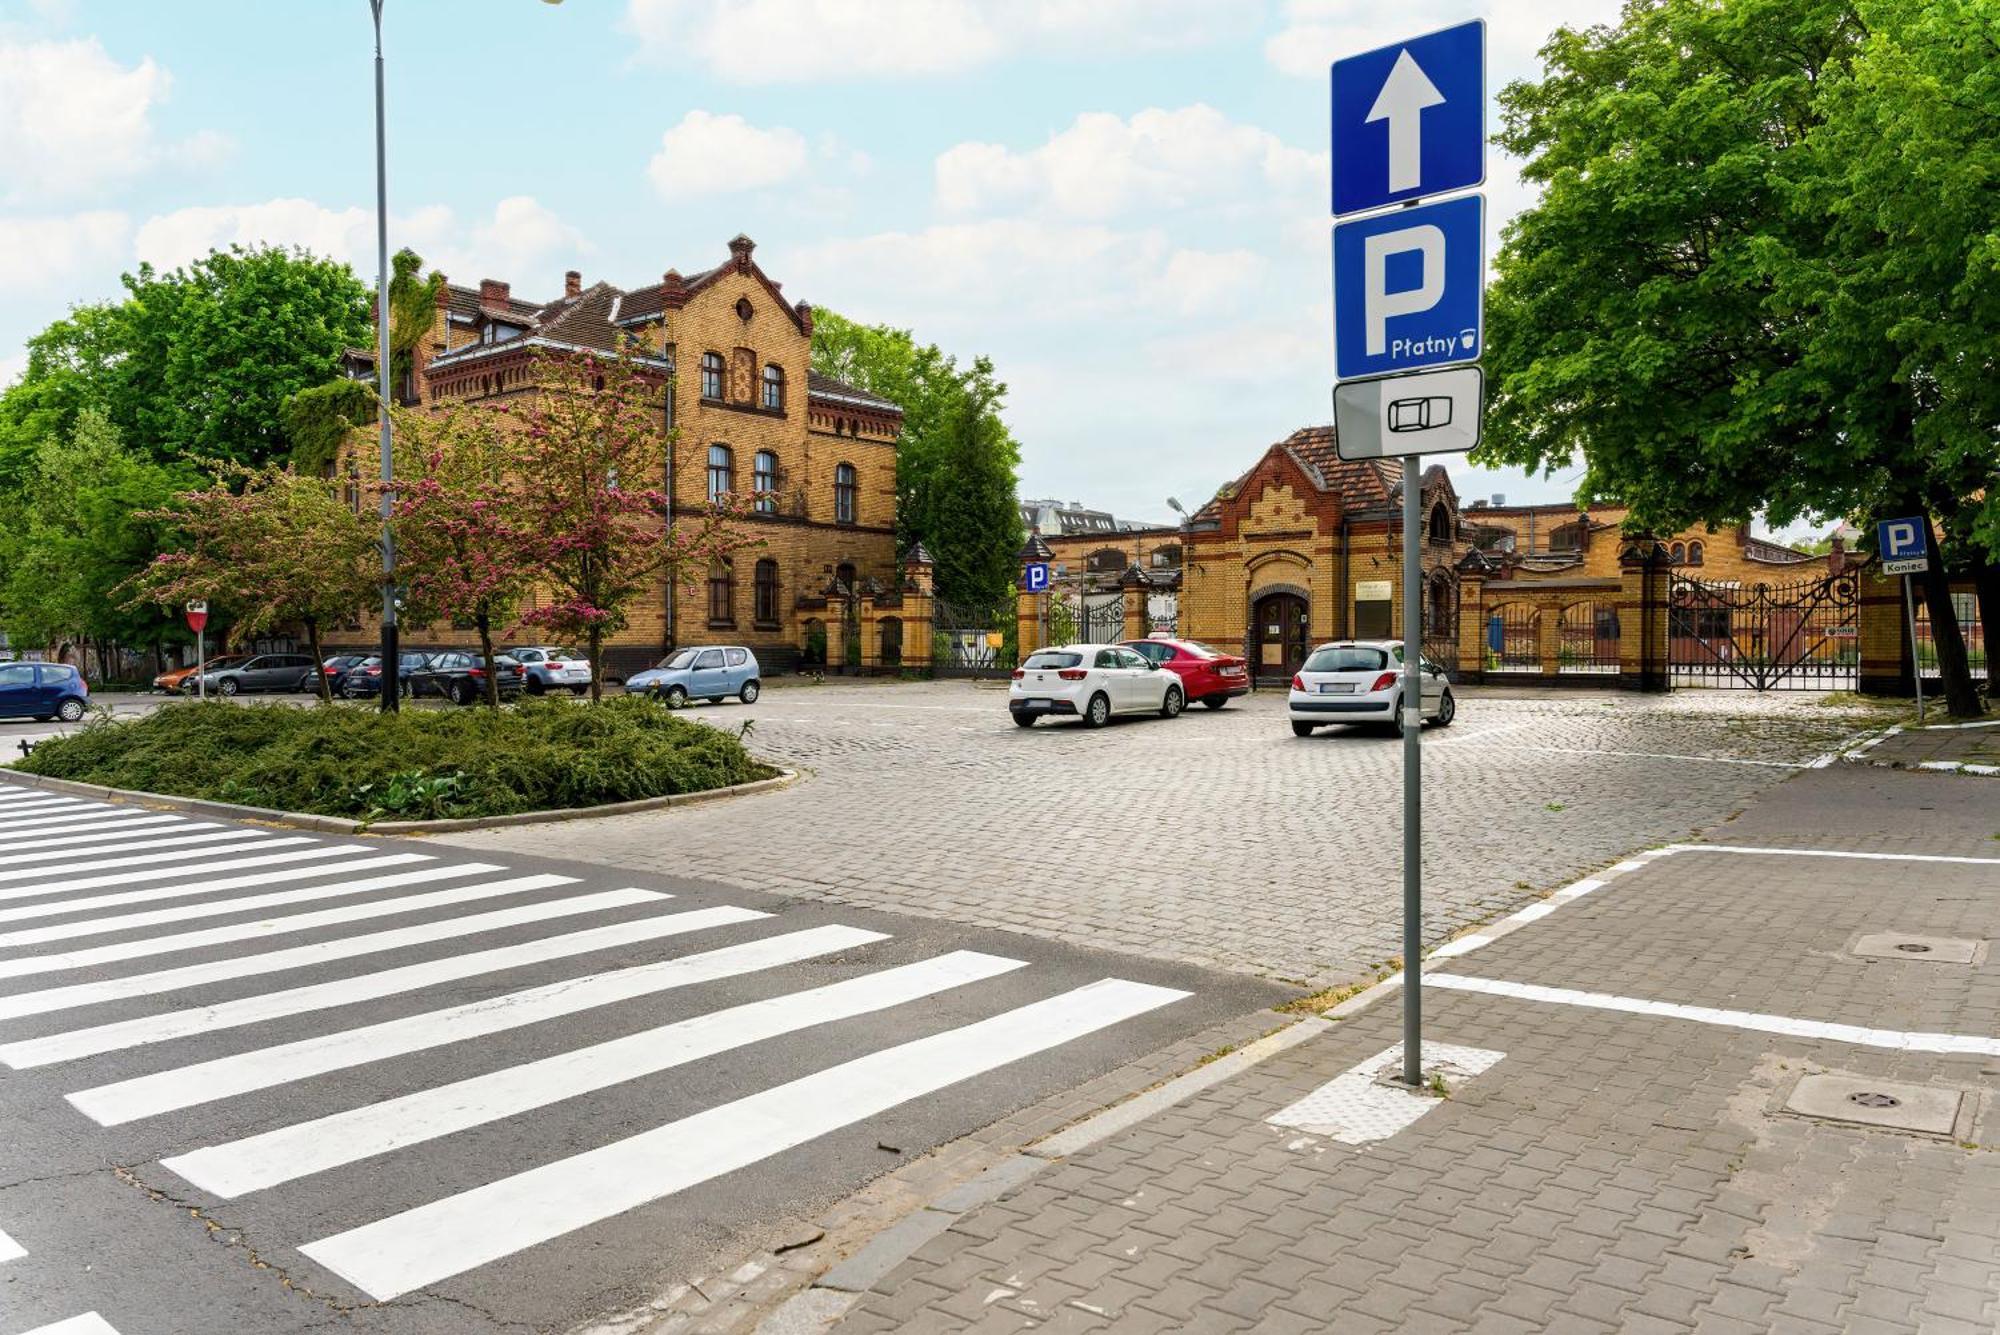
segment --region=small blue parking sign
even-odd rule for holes
[[[1375,209],[1394,202],[1476,186],[1484,182],[1484,21],[1477,20],[1335,61],[1331,70],[1332,206],[1336,216]]]
[[[1335,224],[1333,239],[1336,380],[1344,380],[1477,360],[1483,351],[1484,197],[1473,195]]]
[[[1922,572],[1928,565],[1928,528],[1921,516],[1878,521],[1877,538],[1883,573],[1893,575]]]
[[[1050,583],[1050,568],[1048,563],[1029,563],[1025,566],[1023,587],[1029,592],[1042,592],[1048,590]]]

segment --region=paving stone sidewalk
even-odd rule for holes
[[[850,1309],[841,1332],[1056,1330],[1175,1331],[1993,1331],[2000,1316],[2000,1047],[2000,961],[1950,964],[1852,954],[1857,936],[1877,932],[1987,941],[2000,935],[2000,807],[1989,784],[1950,775],[1838,766],[1793,777],[1712,837],[1733,846],[1889,854],[1883,859],[1693,851],[1660,857],[1483,949],[1435,966],[1481,986],[1525,984],[1662,1004],[1641,1012],[1430,987],[1425,994],[1428,1039],[1501,1051],[1506,1056],[1391,1137],[1359,1146],[1267,1123],[1269,1115],[1398,1042],[1401,1004],[1394,996],[1241,1076],[1056,1165],[926,1244]],[[1783,1111],[1801,1076],[1833,1072],[1965,1092],[1952,1132],[1927,1137]],[[1946,1055],[1885,1030],[1986,1037]],[[1788,1017],[1776,1033],[1742,1026],[1723,1011]],[[1814,1035],[1806,1021],[1854,1026],[1855,1042]]]
[[[2000,776],[2000,719],[1972,725],[1954,724],[1903,727],[1867,747],[1861,758],[1874,765],[1906,769],[1953,768],[1968,770],[1976,776]]]

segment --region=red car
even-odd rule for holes
[[[1180,675],[1188,704],[1198,702],[1212,709],[1221,709],[1229,699],[1250,693],[1250,682],[1246,658],[1226,654],[1198,641],[1156,636],[1141,640],[1123,641],[1123,646]]]

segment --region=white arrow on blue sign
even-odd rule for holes
[[[1485,21],[1476,20],[1337,61],[1332,65],[1332,210],[1336,217],[1374,209],[1411,198],[1477,186],[1485,180],[1484,93]]]
[[[1482,353],[1484,268],[1483,196],[1474,195],[1336,223],[1333,236],[1335,379],[1342,380],[1476,360]]]

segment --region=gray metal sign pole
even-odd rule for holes
[[[1925,705],[1922,681],[1922,665],[1918,650],[1911,577],[1907,573],[1903,577],[1903,588],[1912,664],[1913,683],[1915,687],[1918,721],[1922,725],[1925,718]]]
[[[1403,1081],[1414,1088],[1422,1085],[1421,1046],[1422,869],[1421,858],[1422,589],[1420,562],[1421,455],[1403,456],[1403,587],[1404,677],[1402,710],[1404,791],[1403,838],[1403,972]]]

